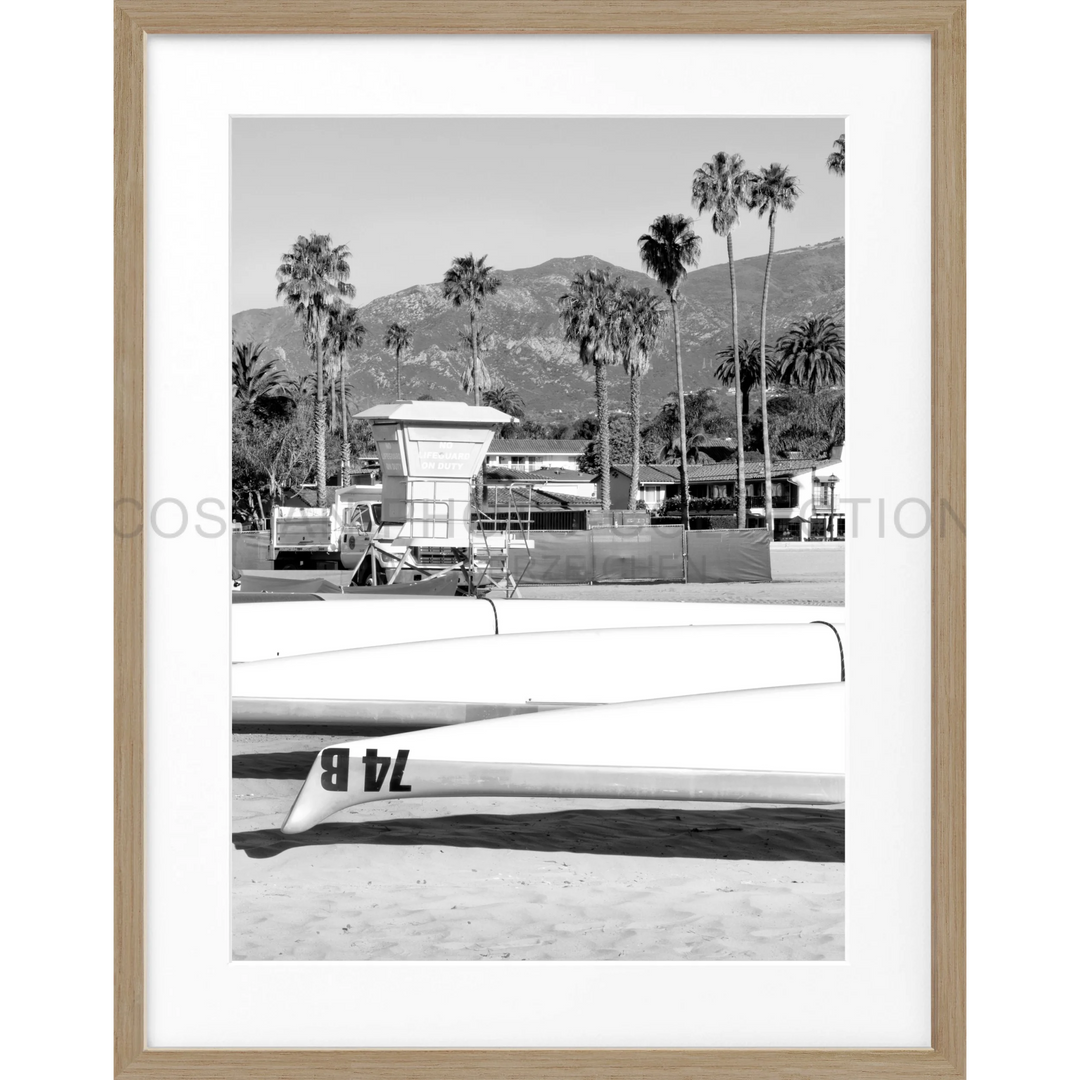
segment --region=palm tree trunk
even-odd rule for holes
[[[611,510],[610,489],[610,431],[609,427],[606,364],[595,359],[594,364],[597,408],[600,467],[600,498],[603,511],[607,512]]]
[[[326,404],[324,396],[322,335],[321,329],[317,327],[315,336],[314,347],[316,366],[316,402],[315,413],[317,472],[316,476],[317,488],[317,507],[327,506],[326,477]]]
[[[737,527],[745,530],[747,508],[745,475],[745,453],[743,427],[744,419],[738,328],[737,292],[733,253],[733,241],[729,230],[726,238],[731,297],[734,371],[735,386],[737,461],[736,483],[737,503]]]
[[[400,366],[400,361],[401,349],[399,348],[395,350],[396,362],[396,396],[397,400],[401,400],[402,396],[401,389]]]
[[[346,397],[345,366],[343,356],[341,370],[341,413],[342,435],[342,456],[340,481],[343,486],[349,483],[351,470],[351,450],[348,437],[348,423]]]
[[[632,444],[630,487],[627,510],[636,510],[640,468],[641,435],[640,430],[640,375],[636,367],[632,367],[630,374],[630,404],[632,431]]]
[[[470,306],[470,332],[472,353],[474,405],[478,406],[482,405],[482,398],[480,384],[479,359],[476,319],[476,311]]]
[[[670,297],[673,313],[679,428],[680,450],[680,488],[681,492],[683,537],[682,550],[682,582],[687,583],[687,550],[689,526],[689,490],[686,441],[685,408],[681,354],[681,338],[677,302],[677,298],[673,293]]]
[[[775,209],[769,216],[770,238],[764,280],[759,339],[760,349],[760,377],[764,471],[764,508],[767,532],[770,539],[773,535],[773,514],[771,468],[767,404],[766,313],[775,238]]]

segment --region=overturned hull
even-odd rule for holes
[[[680,695],[839,682],[845,677],[841,633],[829,623],[800,624],[628,628],[487,636],[334,651],[232,665],[233,724],[285,730],[309,725],[336,726],[363,733],[380,733],[469,722],[486,716],[520,714],[584,705],[662,698],[677,688]]]
[[[259,604],[257,609],[235,603],[232,612],[232,658],[235,663],[320,652],[456,638],[529,633],[646,627],[778,624],[825,621],[841,627],[847,619],[843,608],[794,605],[612,601],[532,600],[427,597],[414,592],[402,596],[386,595],[370,588],[362,591],[371,602],[358,606],[338,591],[316,594],[327,603],[300,605],[276,603]],[[272,599],[288,599],[274,593]]]
[[[340,742],[324,748],[317,756],[281,831],[299,834],[348,807],[386,799],[466,796],[602,798],[828,805],[843,802],[845,762],[843,690],[839,682],[696,695],[563,710],[545,715],[501,717],[456,727]]]

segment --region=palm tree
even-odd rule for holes
[[[715,233],[726,238],[731,302],[733,384],[742,386],[742,370],[739,344],[737,294],[733,249],[732,231],[739,222],[739,210],[748,205],[752,190],[752,175],[746,168],[742,157],[736,153],[718,152],[695,172],[692,187],[692,200],[699,213],[712,211],[712,226]],[[744,413],[740,407],[742,395],[736,395],[736,460],[737,524],[740,529],[745,528],[747,511],[745,478]]]
[[[845,175],[845,134],[841,134],[839,138],[834,141],[833,145],[836,149],[827,156],[827,165],[828,171],[836,174],[842,177]]]
[[[314,364],[316,375],[316,404],[314,417],[317,445],[317,506],[326,506],[326,408],[323,390],[323,352],[330,310],[338,300],[351,299],[355,294],[355,287],[348,283],[350,250],[344,245],[333,246],[329,235],[312,232],[308,237],[299,236],[292,248],[284,254],[277,272],[278,284],[276,297],[283,298],[303,330],[305,345]]]
[[[264,347],[250,342],[240,343],[233,341],[232,377],[233,398],[241,410],[255,410],[265,398],[281,397],[287,395],[289,387],[289,375],[278,366],[278,357],[263,357]]]
[[[829,316],[818,317],[810,316],[793,325],[779,340],[776,351],[780,380],[801,387],[814,394],[823,387],[833,387],[843,383],[845,372],[845,346],[843,328],[836,320]]]
[[[617,351],[621,356],[624,369],[630,377],[631,466],[630,499],[634,499],[638,490],[641,453],[641,381],[649,371],[651,353],[656,343],[663,316],[662,301],[649,289],[630,286],[621,289],[616,329]]]
[[[494,408],[520,421],[525,418],[525,406],[520,394],[507,384],[500,383],[482,392],[482,404],[487,407]],[[517,425],[513,419],[499,426],[496,432],[496,438],[504,438],[511,434]]]
[[[396,398],[400,401],[402,396],[401,387],[400,368],[401,354],[410,347],[412,339],[412,332],[407,326],[395,321],[386,331],[384,339],[384,346],[395,353],[396,367]]]
[[[701,240],[694,232],[691,221],[683,215],[663,215],[655,220],[647,233],[640,237],[638,243],[640,256],[645,267],[657,279],[668,295],[672,310],[675,344],[676,388],[679,416],[679,429],[683,532],[689,531],[689,488],[687,470],[685,414],[678,305],[680,284],[691,266],[695,266],[700,258]],[[687,581],[687,557],[685,541],[683,547],[683,582]]]
[[[346,374],[348,370],[347,352],[351,348],[361,349],[367,328],[361,323],[358,310],[342,301],[332,307],[327,324],[327,349],[332,362],[336,361],[340,376],[342,446],[339,477],[342,485],[347,484],[351,466],[351,451],[348,435],[348,430]]]
[[[558,304],[566,341],[577,346],[581,363],[594,367],[600,467],[599,486],[602,510],[610,510],[610,437],[606,366],[614,360],[621,279],[614,277],[605,269],[591,269],[575,274],[566,294],[560,297]]]
[[[791,175],[786,167],[773,162],[753,179],[750,207],[758,211],[759,217],[768,217],[769,233],[769,245],[764,280],[760,319],[759,340],[762,344],[760,359],[760,376],[764,466],[764,503],[766,527],[771,538],[773,531],[772,487],[767,404],[768,385],[766,331],[767,304],[775,242],[775,223],[778,210],[792,211],[800,193],[797,178]]]
[[[485,300],[496,292],[501,284],[501,280],[492,268],[486,265],[486,255],[477,259],[471,254],[455,258],[443,278],[443,296],[455,307],[466,307],[469,315],[469,335],[472,359],[472,389],[474,396],[474,404],[480,405],[482,392],[480,374],[480,362],[478,336],[478,319]]]
[[[741,411],[745,423],[750,417],[750,395],[752,390],[759,386],[761,373],[760,352],[760,345],[758,341],[744,338],[739,347],[739,354],[742,360],[739,376],[739,391],[737,395],[740,404],[737,411]],[[714,376],[722,385],[736,387],[734,351],[730,345],[714,354],[718,364],[714,372]],[[766,363],[769,379],[775,382],[779,373],[773,350],[769,352]]]

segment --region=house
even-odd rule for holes
[[[587,440],[579,439],[510,439],[496,438],[492,442],[485,458],[485,468],[500,467],[524,472],[545,469],[579,470],[578,459],[588,444]]]
[[[829,460],[777,458],[771,463],[775,540],[843,540],[845,533],[846,464],[841,445]],[[627,509],[641,501],[654,514],[667,499],[680,495],[679,469],[673,465],[644,465],[640,466],[638,491],[631,500],[629,464],[612,466],[611,496],[613,509]],[[730,500],[730,508],[735,508],[736,462],[725,462],[688,466],[690,499]],[[746,461],[748,526],[761,528],[764,523],[764,461]]]
[[[565,495],[588,500],[595,500],[597,496],[597,475],[593,473],[584,473],[575,469],[557,468],[545,468],[528,471],[501,467],[490,467],[485,470],[484,483],[489,488],[514,486],[522,489],[526,486],[544,493],[554,495]]]
[[[486,489],[483,513],[478,522],[480,530],[538,530],[573,531],[589,528],[589,514],[599,509],[599,499],[582,494],[551,492],[540,486],[525,482],[493,481],[489,478],[486,483]]]

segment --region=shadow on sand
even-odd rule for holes
[[[290,751],[289,752],[236,754],[232,755],[232,778],[237,779],[272,779],[305,780],[318,753],[318,751]]]
[[[275,829],[233,833],[234,847],[255,859],[271,858],[291,849],[327,845],[426,845],[575,853],[725,860],[840,862],[844,860],[844,810],[840,808],[796,807],[755,807],[725,810],[639,807],[611,809],[585,809],[519,814],[477,814],[355,822],[328,822],[296,836],[285,836]]]

